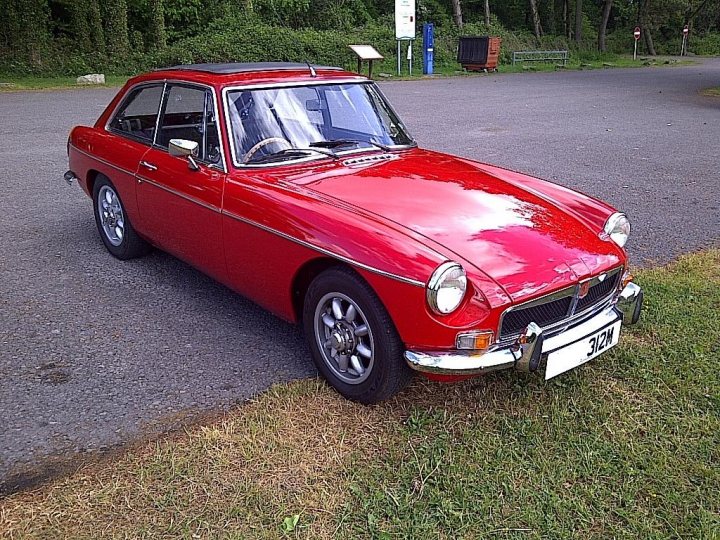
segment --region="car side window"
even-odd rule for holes
[[[167,148],[171,139],[182,139],[197,142],[199,146],[197,159],[210,164],[220,164],[221,158],[219,136],[212,92],[208,89],[176,84],[169,85],[166,91],[165,104],[161,115],[158,134],[155,143],[158,147]]]
[[[122,104],[109,125],[111,129],[127,136],[151,143],[154,138],[155,127],[162,95],[163,85],[153,85],[140,87],[132,91]]]

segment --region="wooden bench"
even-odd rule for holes
[[[514,65],[518,62],[557,62],[562,61],[562,65],[565,66],[568,60],[568,50],[555,50],[553,51],[514,51],[512,57],[512,64]]]

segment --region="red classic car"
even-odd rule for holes
[[[618,343],[622,323],[637,323],[644,295],[629,274],[625,244],[631,231],[627,217],[604,203],[561,186],[498,167],[419,148],[373,81],[337,68],[282,63],[238,64],[181,65],[131,78],[92,127],[74,127],[69,138],[67,182],[76,180],[92,200],[99,235],[110,253],[120,260],[140,256],[154,246],[173,254],[287,320],[302,323],[315,364],[327,380],[344,396],[365,403],[378,402],[400,391],[415,370],[438,380],[454,380],[507,368],[543,372],[548,379],[589,361]]]

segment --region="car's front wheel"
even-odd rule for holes
[[[333,387],[345,397],[366,404],[376,403],[386,399],[400,391],[410,380],[412,372],[402,358],[404,349],[390,316],[369,285],[351,270],[343,268],[332,268],[315,277],[308,290],[304,301],[303,320],[304,330],[317,368]]]
[[[119,259],[124,260],[138,257],[148,253],[150,246],[143,239],[139,237],[133,228],[116,188],[106,176],[99,175],[96,179],[93,189],[94,212],[96,224],[103,243],[111,254]]]

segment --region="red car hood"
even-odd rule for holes
[[[415,150],[388,161],[360,167],[352,166],[337,167],[296,178],[296,182],[308,188],[358,207],[411,229],[445,248],[445,255],[473,265],[493,279],[516,301],[548,292],[618,265],[623,261],[622,251],[610,242],[599,238],[599,230],[592,230],[576,216],[553,201],[500,177],[498,169],[484,170],[482,165],[439,153]]]

